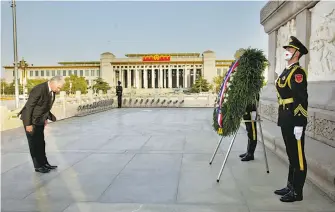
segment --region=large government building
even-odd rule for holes
[[[126,54],[124,58],[117,58],[113,53],[106,52],[100,55],[100,61],[61,62],[56,66],[39,66],[31,65],[26,68],[26,75],[27,79],[45,78],[47,79],[56,75],[69,76],[71,75],[84,76],[89,86],[91,86],[95,78],[100,77],[109,83],[112,87],[116,86],[118,81],[121,81],[124,88],[141,89],[146,89],[153,88],[157,89],[170,88],[190,88],[199,76],[203,76],[211,84],[214,77],[218,75],[223,75],[227,71],[233,60],[217,60],[214,52],[209,50],[202,53],[165,53],[143,54]],[[5,70],[5,77],[6,81],[12,82],[14,77],[14,66],[4,66]],[[19,69],[20,82],[22,80],[22,75],[23,71]]]

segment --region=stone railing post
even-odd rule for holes
[[[81,104],[81,91],[76,91],[75,97],[77,102],[80,104]]]

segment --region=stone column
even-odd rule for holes
[[[196,78],[196,68],[194,68],[193,71],[193,84],[195,84]]]
[[[187,88],[188,84],[187,86],[188,73],[188,70],[190,69],[186,68],[184,70],[184,88]]]
[[[268,59],[269,63],[268,70],[268,79],[267,84],[274,84],[275,81],[277,77],[277,75],[275,71],[276,65],[276,51],[277,35],[277,31],[273,31],[273,32],[269,34],[268,41]]]
[[[165,70],[161,68],[161,67],[160,65],[159,74],[159,87],[163,88],[164,87],[163,84],[163,76],[164,78],[163,70]]]
[[[139,79],[140,75],[139,74],[140,72],[136,67],[135,71],[134,76],[135,74],[135,85],[136,89],[139,89],[140,88]]]
[[[179,68],[177,68],[176,71],[176,85],[178,89],[179,87]]]
[[[147,73],[148,75],[147,69],[144,69],[144,74],[143,72],[144,77],[143,75],[144,85],[144,89],[147,89],[148,88],[148,84]]]
[[[151,75],[151,81],[152,87],[154,90],[155,86],[155,70],[156,69],[152,68]]]
[[[168,87],[171,88],[172,88],[172,70],[170,66],[169,65],[168,74]]]
[[[307,49],[309,49],[311,30],[311,12],[308,10],[310,9],[305,9],[305,10],[298,14],[296,18],[296,28],[297,38],[305,45]],[[299,62],[301,66],[307,70],[309,62],[309,58],[310,54],[307,54],[302,57]]]
[[[127,71],[127,88],[131,88],[131,69],[128,68]]]

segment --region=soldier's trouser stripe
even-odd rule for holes
[[[304,166],[303,157],[302,153],[301,140],[297,140],[298,153],[298,157],[299,161],[300,169],[302,171],[304,170]]]
[[[254,121],[251,122],[253,137],[253,141],[257,140],[256,139],[256,135],[255,128],[254,123],[255,125]],[[252,117],[251,116],[251,112],[250,115],[251,119]]]

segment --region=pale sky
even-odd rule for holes
[[[17,10],[18,55],[20,60],[23,56],[27,62],[36,65],[55,65],[61,61],[86,61],[99,60],[101,53],[108,51],[121,58],[128,53],[154,53],[195,52],[201,53],[207,50],[215,51],[218,59],[232,59],[236,49],[250,47],[262,49],[267,56],[268,37],[260,23],[260,11],[267,1],[234,1],[209,2],[187,1],[183,2],[173,1],[160,2],[116,1],[17,1]],[[14,60],[13,53],[13,41],[12,12],[9,1],[1,1],[1,66],[12,64]]]

